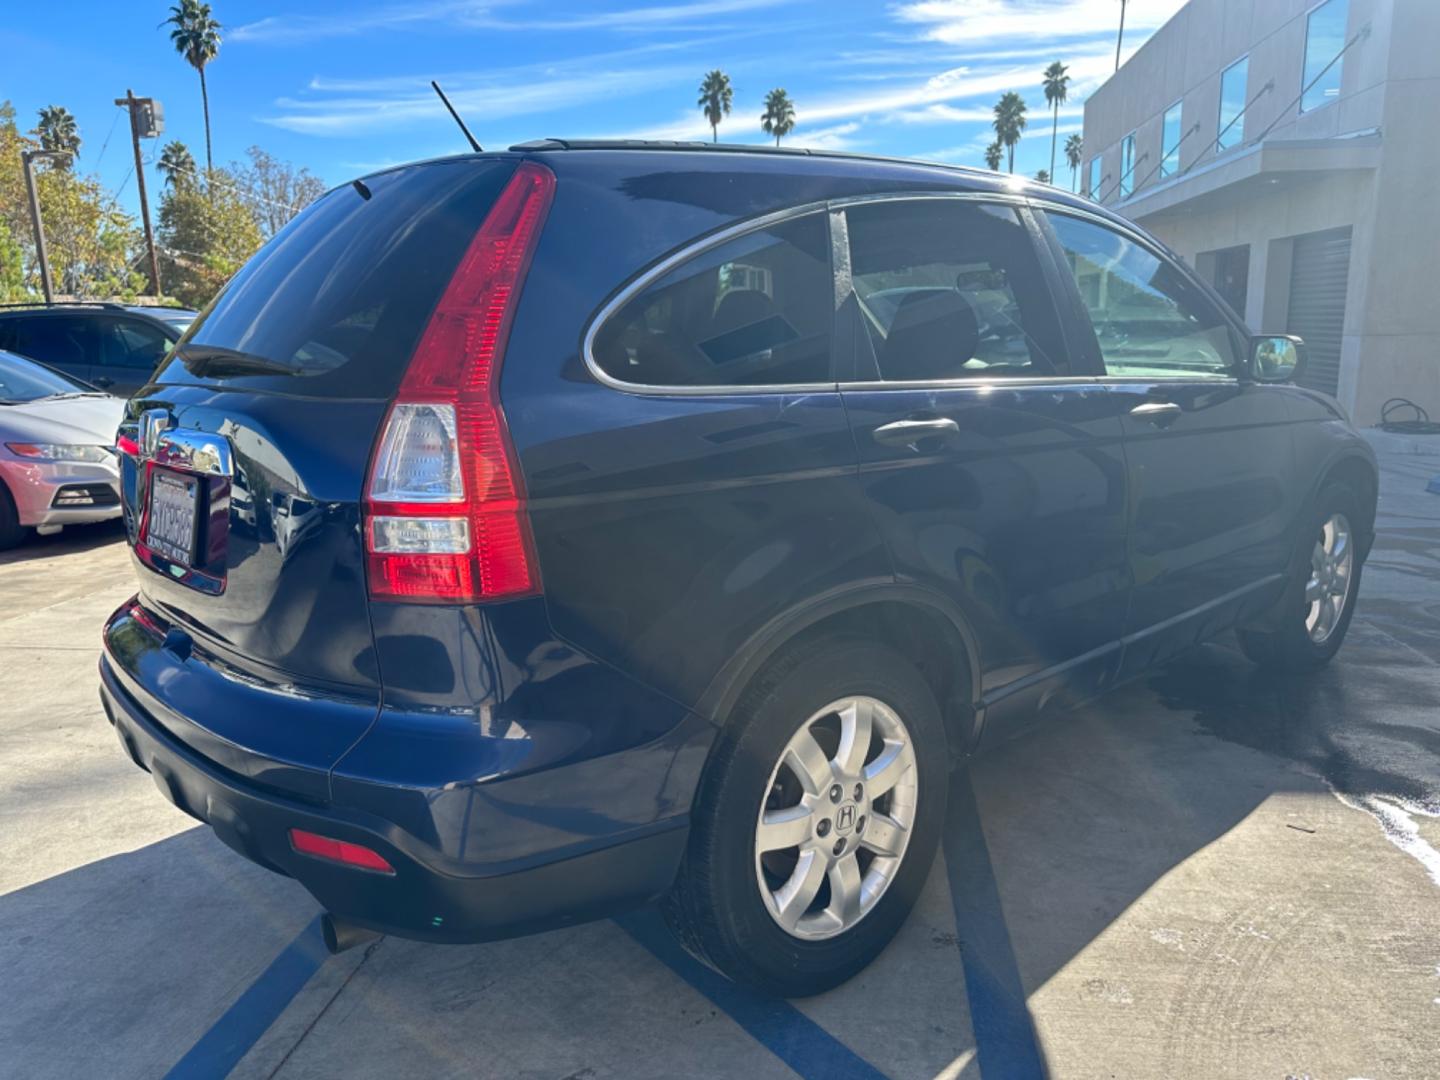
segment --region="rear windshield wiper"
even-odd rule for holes
[[[295,375],[297,370],[293,366],[277,362],[264,357],[218,346],[190,344],[180,347],[176,352],[187,371],[193,375],[236,375],[259,374]]]

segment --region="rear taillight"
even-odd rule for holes
[[[460,603],[510,598],[539,592],[539,580],[523,486],[499,397],[500,366],[521,287],[553,194],[556,179],[548,169],[527,161],[518,166],[459,263],[420,340],[388,415],[373,457],[367,489],[365,534],[370,594],[375,599],[438,603]]]

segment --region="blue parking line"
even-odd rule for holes
[[[1033,1080],[1046,1075],[1002,907],[968,772],[961,768],[952,782],[944,840],[944,852],[980,1070],[983,1080]]]
[[[672,935],[652,908],[641,912],[616,918],[615,923],[681,978],[734,1020],[742,1029],[802,1077],[829,1080],[883,1080],[885,1075],[788,1002],[755,994],[725,978],[690,956]]]
[[[227,1076],[300,992],[328,956],[317,918],[307,925],[215,1023],[166,1074],[166,1080],[213,1080]]]

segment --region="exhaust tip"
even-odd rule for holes
[[[324,942],[329,953],[336,955],[381,936],[378,932],[354,924],[338,918],[327,912],[321,916],[321,926]]]

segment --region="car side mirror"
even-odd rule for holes
[[[1293,381],[1303,371],[1306,361],[1306,349],[1302,339],[1293,335],[1259,335],[1250,338],[1249,373],[1255,381],[1263,383],[1281,383]]]

